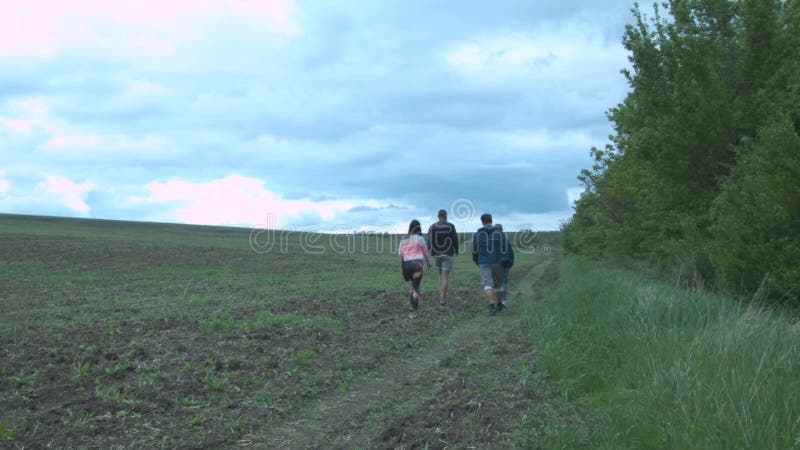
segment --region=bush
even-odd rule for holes
[[[719,287],[733,293],[754,292],[761,297],[781,298],[797,304],[800,282],[800,205],[796,199],[800,188],[800,139],[789,119],[782,119],[762,129],[757,138],[743,145],[743,152],[736,168],[712,206],[712,240],[709,246],[709,255],[716,272]]]

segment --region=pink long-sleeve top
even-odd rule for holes
[[[415,234],[404,238],[401,240],[398,251],[398,255],[402,257],[403,261],[418,259],[423,259],[427,261],[429,258],[427,244],[423,236]]]

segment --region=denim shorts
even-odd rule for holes
[[[481,264],[479,267],[484,290],[502,290],[502,282],[504,269],[501,264]]]
[[[434,256],[435,264],[435,268],[446,271],[451,271],[453,266],[453,261],[454,257],[450,255],[438,255]]]

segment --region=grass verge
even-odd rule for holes
[[[554,400],[557,412],[541,427],[537,445],[544,448],[800,448],[800,323],[795,318],[707,293],[680,289],[665,283],[654,282],[632,272],[613,270],[576,258],[566,258],[563,264],[561,284],[547,294],[544,302],[529,305],[521,321],[538,354],[538,371],[550,382],[548,399]],[[579,420],[569,409],[571,404],[577,405],[584,420]]]

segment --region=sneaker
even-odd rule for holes
[[[500,308],[498,308],[497,304],[490,304],[489,308],[489,312],[491,316],[497,315],[496,314],[498,311],[499,313]]]
[[[448,304],[446,300],[441,300],[440,302],[440,306],[446,306]]]
[[[509,309],[509,307],[508,303],[504,302],[500,304],[503,309]]]

